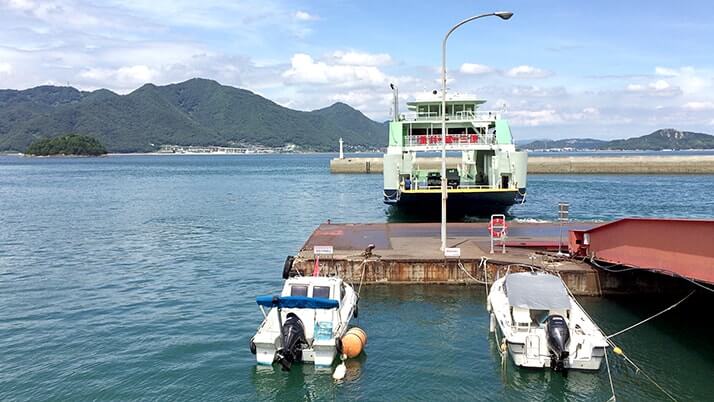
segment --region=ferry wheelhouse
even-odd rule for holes
[[[446,175],[449,213],[480,215],[495,213],[505,213],[515,203],[524,201],[526,191],[527,153],[516,150],[508,123],[498,111],[483,111],[479,109],[485,101],[472,96],[455,94],[447,97],[445,143],[450,162],[447,166]],[[439,156],[442,148],[442,132],[441,95],[434,92],[407,104],[410,113],[399,115],[395,100],[393,120],[389,124],[389,142],[387,151],[384,155],[384,203],[420,213],[428,214],[440,211],[441,193],[441,169]],[[453,164],[453,154],[460,154],[460,160]],[[432,158],[423,158],[431,153]]]

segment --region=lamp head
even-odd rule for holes
[[[506,11],[502,11],[500,12],[496,12],[493,14],[504,20],[506,20],[510,19],[513,15],[513,13],[511,12]]]

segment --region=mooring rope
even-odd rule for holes
[[[676,275],[694,284],[695,285],[700,287],[708,291],[713,292],[714,292],[714,289],[708,287],[704,285],[699,283],[696,281],[686,277],[680,275]]]
[[[605,337],[608,344],[613,348],[613,352],[620,355],[636,369],[636,373],[641,373],[654,385],[663,393],[672,400],[675,401],[677,400],[651,377],[638,366],[611,340],[607,337]],[[592,318],[577,300],[563,280],[559,273],[557,273],[574,303],[580,308],[583,313],[604,336],[604,333]],[[605,351],[606,355],[607,351]]]
[[[466,275],[475,282],[481,284],[488,285],[488,282],[482,281],[472,276],[466,269],[463,265],[459,259],[457,263],[457,264],[459,268],[463,270]]]
[[[592,255],[588,261],[597,267],[600,268],[609,272],[616,272],[614,273],[624,272],[641,269],[642,268],[637,268],[633,267],[618,269],[612,269],[613,267],[620,266],[620,264],[613,264],[609,266],[605,266],[596,262],[593,258]]]
[[[605,356],[607,371],[608,376],[612,395],[608,402],[612,401],[614,402],[616,401],[616,397],[614,387],[614,385],[611,373],[608,357],[608,352],[606,349],[605,354]]]
[[[490,291],[488,283],[488,266],[487,264],[488,258],[484,256],[482,256],[478,267],[483,267],[484,277],[485,284],[484,282],[485,289],[486,303],[488,303],[488,299]]]
[[[637,267],[630,267],[619,269],[611,269],[612,267],[621,266],[621,264],[613,264],[609,266],[605,266],[596,262],[594,259],[594,256],[590,256],[589,261],[591,263],[597,267],[609,272],[617,273],[638,270],[661,271],[661,270],[653,268]],[[714,292],[714,289],[700,283],[695,280],[679,274],[675,272],[667,271],[665,272],[671,275],[688,281],[695,285],[704,289],[711,292]],[[589,260],[586,256],[582,261]]]
[[[606,336],[607,339],[609,339],[616,336],[626,332],[666,312],[676,307],[687,299],[696,292],[696,289],[691,291],[688,295],[674,304],[659,312],[639,322],[613,334]]]
[[[357,294],[359,300],[361,290],[363,283],[364,278],[366,269],[366,265],[367,259],[365,258],[360,265],[362,266],[362,271],[360,279],[359,287],[357,291]]]

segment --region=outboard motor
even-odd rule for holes
[[[567,323],[563,317],[559,315],[550,315],[546,321],[546,331],[548,347],[551,358],[551,363],[550,368],[557,372],[565,371],[564,361],[568,356],[567,346],[569,342],[569,329]]]
[[[286,319],[281,328],[282,340],[282,346],[277,352],[276,360],[281,364],[283,371],[289,371],[293,362],[298,361],[302,359],[302,350],[307,344],[305,333],[304,324],[296,314],[292,313],[288,313]]]

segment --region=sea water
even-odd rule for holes
[[[484,288],[475,286],[365,286],[361,295],[359,318],[353,321],[370,335],[365,354],[348,362],[346,379],[335,383],[330,374],[311,365],[296,365],[289,374],[277,368],[256,366],[247,344],[263,318],[254,296],[279,293],[284,256],[295,253],[316,226],[323,222],[384,222],[394,219],[382,202],[381,175],[330,175],[328,167],[330,154],[307,155],[165,156],[114,156],[99,158],[44,158],[0,157],[0,400],[336,400],[606,400],[611,396],[606,369],[593,373],[571,372],[567,377],[544,370],[524,370],[502,361],[489,331]],[[582,175],[530,175],[527,202],[512,209],[512,218],[527,221],[554,220],[558,201],[570,202],[571,218],[579,220],[608,220],[625,216],[662,216],[712,219],[714,215],[714,176]],[[676,309],[615,339],[650,377],[681,400],[708,400],[714,395],[714,351],[711,340],[711,313],[700,312],[696,304],[712,304],[702,291]],[[665,298],[580,298],[606,333],[618,331],[673,303]],[[637,374],[620,358],[610,359],[615,389],[619,400],[662,400],[666,397],[641,374]]]

